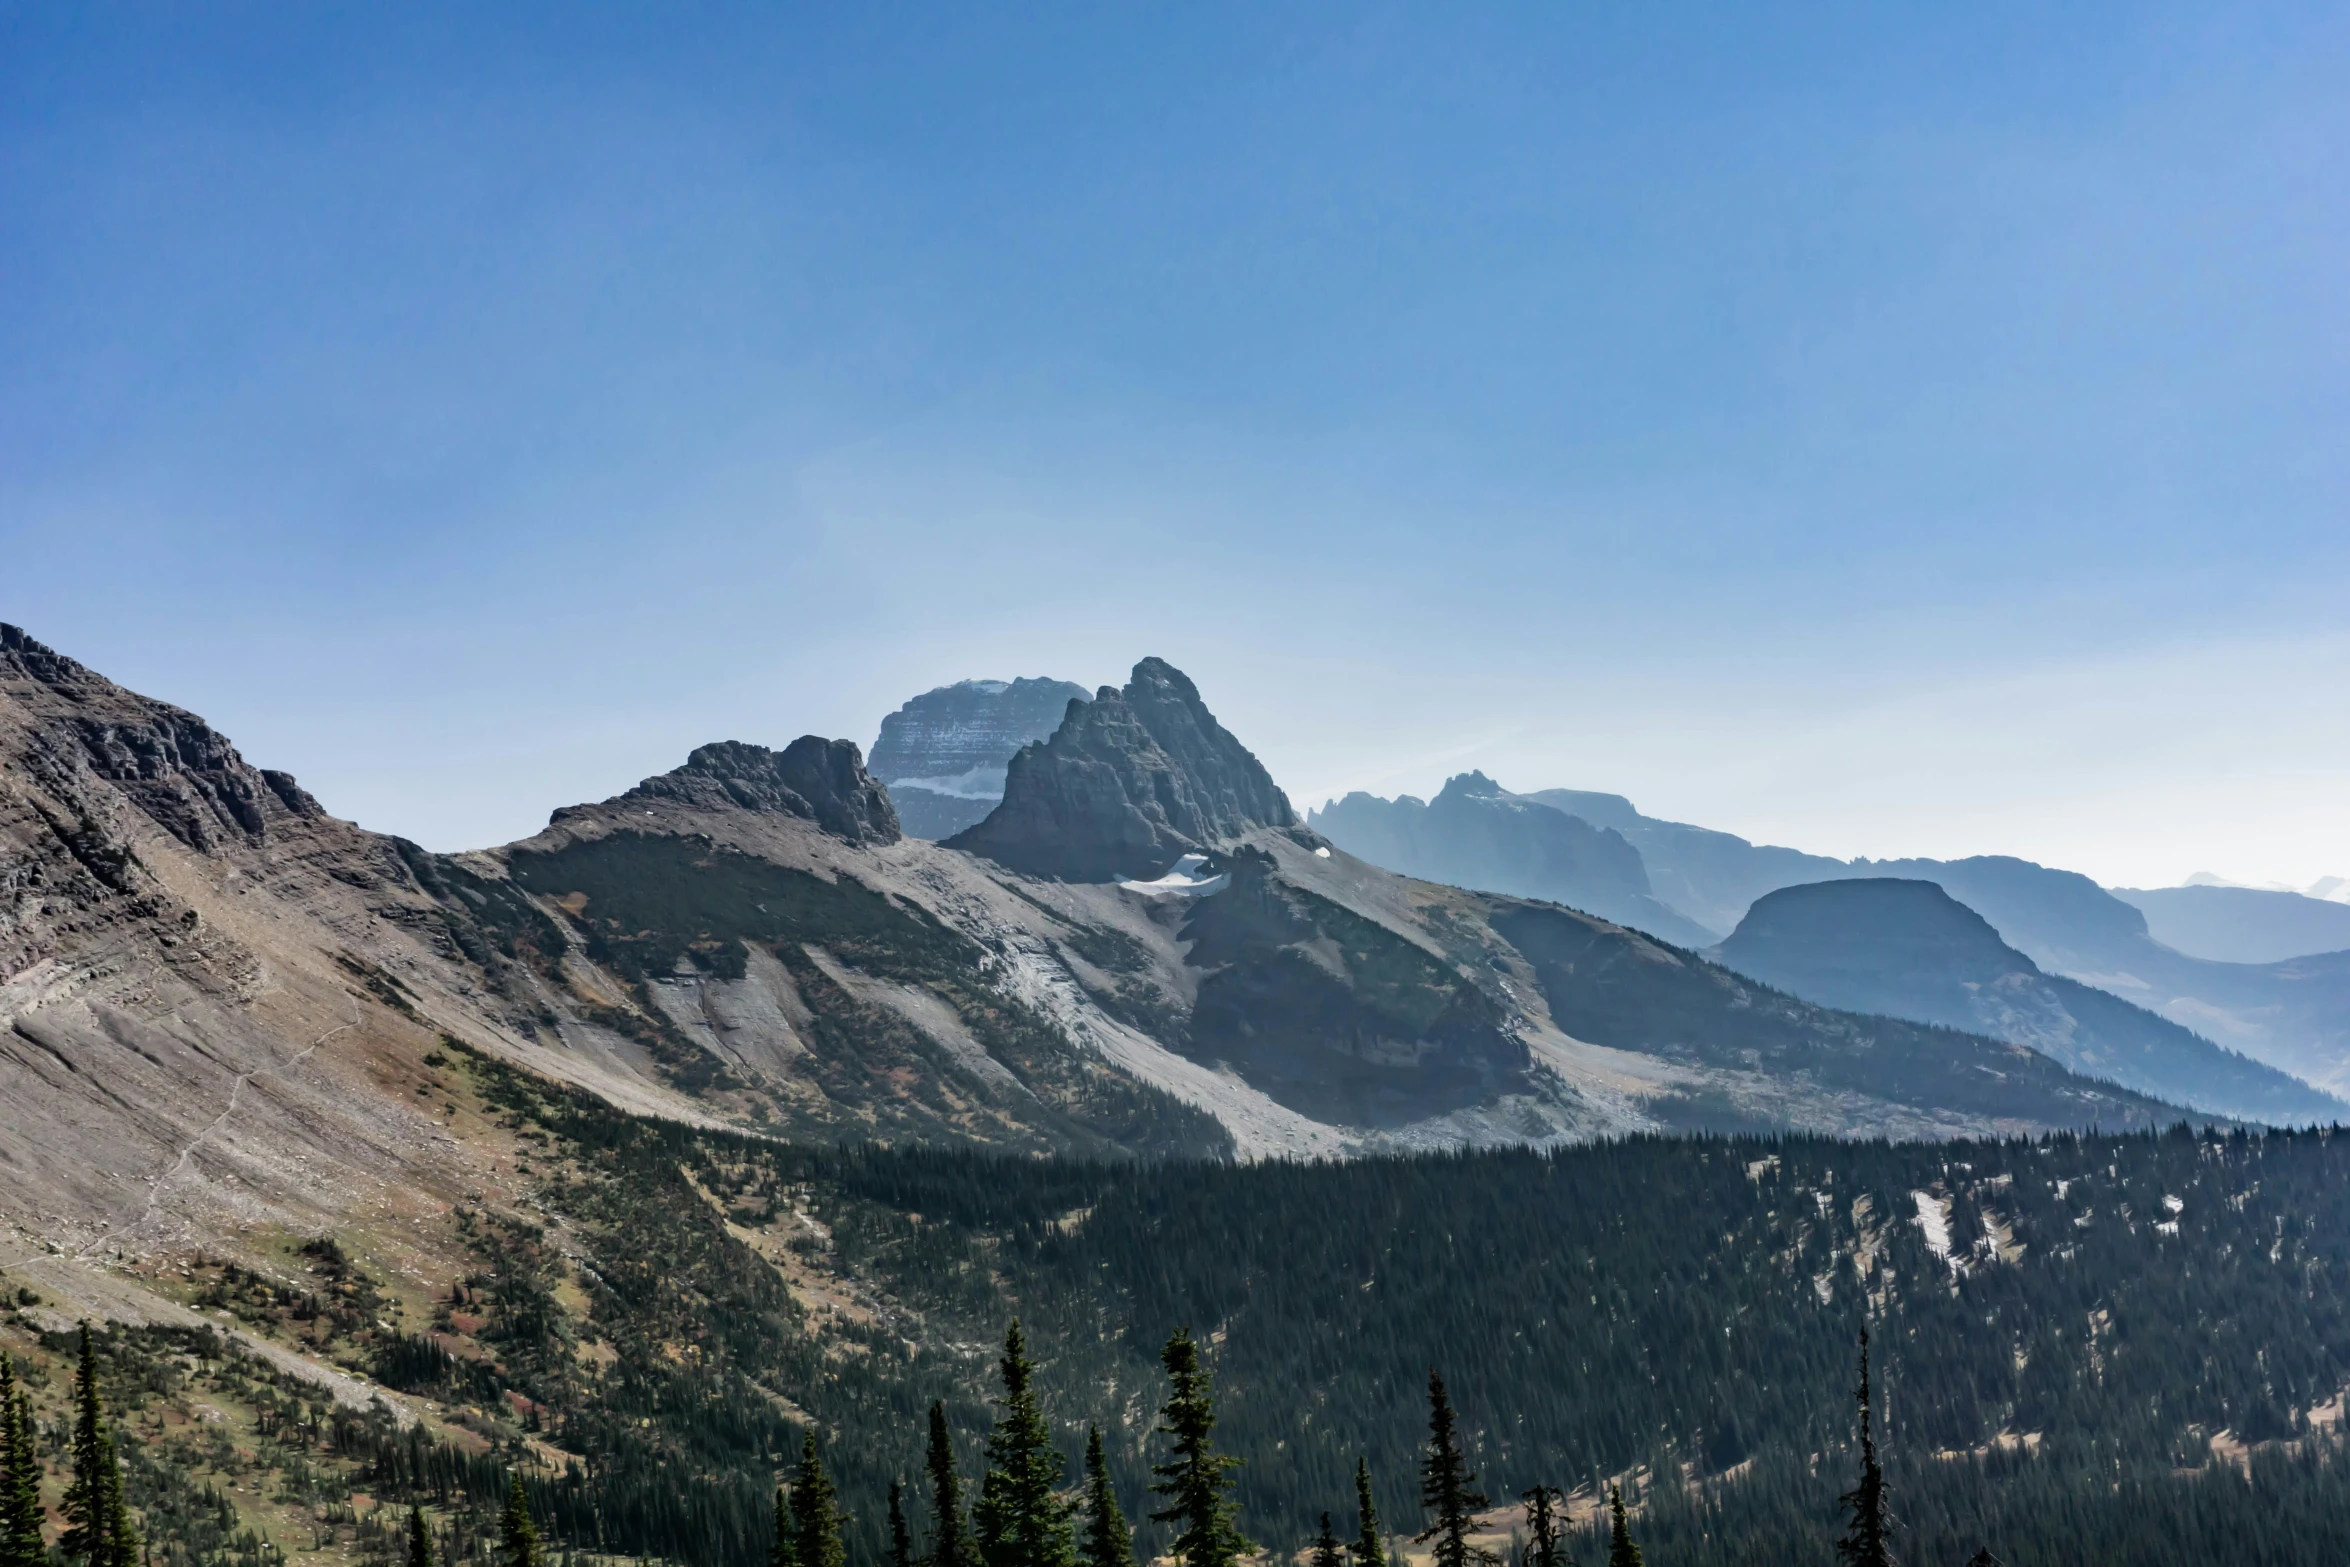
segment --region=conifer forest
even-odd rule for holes
[[[1707,1137],[1324,1163],[1093,1163],[941,1151],[801,1147],[641,1119],[471,1055],[459,1065],[537,1153],[531,1216],[464,1214],[476,1264],[425,1324],[395,1322],[364,1259],[319,1236],[299,1253],[306,1289],[225,1265],[190,1269],[194,1297],[223,1327],[70,1325],[14,1289],[0,1397],[0,1544],[7,1567],[274,1567],[305,1548],[414,1567],[665,1562],[701,1567],[1224,1567],[1247,1558],[1343,1567],[1790,1562],[2341,1562],[2350,1551],[2341,1390],[2350,1377],[2350,1147],[2330,1133],[2171,1132],[1944,1144]],[[292,1322],[391,1398],[334,1398],[288,1375],[232,1327]]]

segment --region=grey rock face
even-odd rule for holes
[[[660,799],[697,807],[774,812],[816,821],[824,830],[858,845],[895,843],[902,835],[889,795],[868,773],[855,743],[804,735],[781,752],[742,742],[718,742],[695,749],[684,766],[641,783],[619,799]],[[555,812],[557,822],[577,807]]]
[[[26,760],[45,784],[70,797],[81,772],[114,788],[186,846],[208,853],[232,841],[261,842],[273,821],[323,819],[324,811],[287,773],[251,767],[228,740],[196,715],[161,702],[131,696],[76,662],[44,646],[15,626],[0,625],[0,685],[26,683],[40,687],[72,716],[53,719],[38,729]]]
[[[1007,763],[1022,746],[1049,737],[1064,719],[1070,702],[1086,700],[1086,689],[1068,681],[1024,677],[1013,681],[971,680],[925,692],[884,718],[867,766],[891,793],[904,831],[913,837],[945,838],[984,819],[1002,797]]]
[[[1159,658],[1145,658],[1122,690],[1104,686],[1090,703],[1072,704],[1051,740],[1023,748],[1009,764],[1003,802],[986,820],[948,840],[948,846],[982,854],[1016,870],[1074,881],[1155,874],[1182,854],[1211,847],[1257,828],[1298,825],[1288,801],[1256,758],[1212,717],[1189,679]]]

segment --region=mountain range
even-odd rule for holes
[[[1754,844],[1733,834],[1645,816],[1623,796],[1558,788],[1511,795],[1472,773],[1468,787],[1489,798],[1548,808],[1619,837],[1638,853],[1651,896],[1669,912],[1662,917],[1616,903],[1616,918],[1660,936],[1680,916],[1702,928],[1701,948],[1735,928],[1756,900],[1781,888],[1837,880],[1894,878],[1930,881],[1988,921],[2002,939],[2047,972],[2098,988],[2240,1053],[2333,1092],[2350,1092],[2350,950],[2327,950],[2261,963],[2192,956],[2156,937],[2135,898],[2146,897],[2175,935],[2192,919],[2197,945],[2221,948],[2221,918],[2208,902],[2110,892],[2085,876],[2002,855],[1963,859],[1839,860],[1784,847]],[[1358,794],[1308,813],[1308,821],[1341,845],[1415,874],[1478,885],[1503,861],[1525,868],[1545,864],[1530,817],[1518,811],[1513,841],[1498,854],[1488,840],[1434,835],[1432,809],[1409,797],[1389,803]],[[2261,920],[2227,938],[2240,953],[2273,950],[2282,926],[2307,941],[2330,939],[2335,906],[2303,897],[2283,915],[2266,904]],[[1528,883],[1535,894],[1588,908],[1612,893],[1581,872],[1543,875]],[[1425,821],[1420,838],[1406,845],[1376,824],[1400,815]]]
[[[2223,1049],[2180,1025],[2079,981],[2044,973],[2029,957],[2002,941],[1989,922],[1932,881],[1861,877],[1782,888],[1756,900],[1729,939],[1709,954],[1735,970],[1822,1004],[1937,1023],[2027,1044],[2074,1070],[2161,1097],[2256,1121],[2302,1124],[2350,1119],[2350,1104],[2270,1067]]]
[[[1588,912],[1399,877],[1335,848],[1308,826],[1177,670],[1145,659],[1128,684],[1067,705],[1054,735],[1012,759],[1003,804],[949,846],[909,837],[851,742],[715,743],[614,799],[558,809],[542,833],[495,850],[446,856],[336,819],[286,774],[254,767],[196,715],[135,695],[10,627],[0,642],[0,1158],[10,1224],[77,1249],[210,1233],[238,1222],[314,1223],[356,1202],[480,1181],[467,1144],[434,1116],[423,1058],[448,1039],[642,1113],[782,1135],[1093,1154],[1309,1155],[1593,1136],[1702,1125],[1922,1136],[2157,1122],[2175,1113],[2011,1043],[1810,1006]],[[1119,880],[1202,850],[1229,882],[1211,899],[1128,892]]]
[[[1835,1484],[1804,1467],[1844,1383],[1847,1328],[1897,1321],[1915,1440],[1988,1452],[2046,1429],[2062,1462],[1930,1538],[2032,1527],[2077,1490],[2099,1530],[2183,1514],[2171,1474],[2232,1442],[2288,1443],[2341,1384],[2314,1324],[2333,1309],[2335,1162],[2325,1138],[2186,1132],[2178,1105],[2112,1080],[2168,1048],[2261,1086],[2191,1034],[2133,1040],[1930,887],[1903,985],[1827,1005],[1586,909],[1404,876],[1351,854],[1306,820],[1180,670],[1147,658],[1007,757],[1001,803],[944,842],[914,837],[851,741],[713,742],[610,800],[565,806],[519,843],[447,855],[337,819],[286,773],[255,767],[196,714],[131,693],[11,626],[0,631],[0,1346],[36,1370],[44,1420],[60,1420],[75,1318],[102,1318],[107,1385],[141,1401],[134,1500],[176,1551],[206,1528],[353,1529],[387,1497],[481,1520],[520,1473],[565,1548],[741,1565],[764,1561],[775,1466],[820,1431],[869,1554],[933,1397],[967,1456],[986,1423],[990,1337],[1014,1311],[1041,1329],[1064,1445],[1099,1418],[1123,1485],[1144,1475],[1151,1345],[1182,1322],[1210,1324],[1257,1515],[1293,1527],[1368,1443],[1399,1506],[1423,1361],[1458,1362],[1496,1467],[1580,1485],[1659,1474],[1786,1479],[1717,1495],[1752,1539],[1811,1541],[1778,1502],[1825,1514]],[[1762,900],[1725,952],[1821,991],[1819,932]],[[1696,1553],[1708,1526],[1651,1484],[1642,1517]],[[1993,989],[2006,1011],[1884,1016],[1934,985],[1956,1003]],[[1479,821],[1551,822],[1472,783],[1458,797]],[[2126,1292],[2127,1363],[2080,1301]],[[1581,823],[1556,841],[1623,864],[1633,839]],[[1907,1494],[1958,1507],[1973,1471],[1943,1465]],[[2226,1343],[2199,1359],[2178,1346],[2216,1322]],[[1768,1144],[1632,1134],[1777,1133]],[[2107,1439],[2129,1444],[2125,1497]]]

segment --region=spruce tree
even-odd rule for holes
[[[1015,1319],[1009,1327],[1000,1368],[1003,1386],[998,1418],[988,1442],[988,1463],[976,1512],[977,1551],[985,1567],[1074,1567],[1076,1553],[1069,1507],[1055,1494],[1065,1467],[1041,1412],[1021,1325]]]
[[[911,1535],[904,1513],[902,1501],[902,1485],[893,1477],[888,1492],[889,1567],[915,1567]]]
[[[95,1353],[88,1321],[80,1323],[75,1425],[71,1446],[74,1473],[65,1497],[67,1529],[60,1543],[67,1556],[89,1567],[127,1567],[137,1561],[136,1536],[120,1541],[118,1531],[128,1528],[128,1514],[122,1498],[119,1464],[97,1384]],[[126,1542],[130,1555],[122,1555]]]
[[[512,1472],[501,1516],[498,1555],[499,1567],[544,1567],[544,1558],[537,1530],[530,1513],[520,1473]]]
[[[1856,1487],[1839,1498],[1849,1513],[1847,1532],[1835,1543],[1839,1559],[1855,1567],[1892,1567],[1890,1548],[1891,1523],[1883,1473],[1878,1460],[1873,1431],[1873,1403],[1869,1356],[1869,1337],[1865,1326],[1860,1333],[1860,1380],[1854,1396],[1858,1407],[1862,1470]]]
[[[1330,1515],[1324,1511],[1320,1516],[1319,1531],[1312,1545],[1309,1558],[1309,1567],[1343,1567],[1345,1555],[1333,1532]]]
[[[406,1567],[435,1567],[435,1555],[427,1522],[420,1506],[412,1504],[408,1521]]]
[[[43,1518],[40,1496],[42,1468],[29,1398],[17,1388],[11,1357],[0,1349],[0,1567],[45,1567],[47,1556],[42,1533]]]
[[[1571,1556],[1561,1548],[1561,1530],[1563,1495],[1557,1488],[1538,1485],[1523,1494],[1529,1538],[1527,1567],[1574,1567]]]
[[[1178,1525],[1173,1552],[1184,1567],[1226,1567],[1257,1548],[1238,1531],[1234,1507],[1226,1494],[1231,1483],[1228,1471],[1240,1461],[1215,1452],[1212,1436],[1216,1419],[1210,1381],[1188,1329],[1178,1330],[1165,1345],[1161,1358],[1172,1388],[1155,1433],[1171,1438],[1173,1450],[1170,1462],[1152,1467],[1161,1480],[1151,1490],[1169,1501],[1167,1508],[1151,1513],[1152,1519]]]
[[[796,1567],[845,1567],[845,1554],[835,1488],[822,1463],[814,1431],[804,1434],[802,1450],[795,1476],[791,1503],[796,1526],[793,1543]]]
[[[926,1465],[932,1493],[934,1529],[929,1567],[977,1567],[975,1550],[965,1520],[951,1437],[942,1404],[934,1401],[930,1410]]]
[[[1629,1534],[1627,1518],[1619,1486],[1611,1483],[1609,1490],[1610,1510],[1610,1543],[1607,1567],[1643,1567],[1642,1553]]]
[[[1099,1426],[1090,1426],[1084,1465],[1086,1489],[1086,1519],[1080,1554],[1081,1567],[1133,1567],[1133,1548],[1130,1530],[1111,1486]]]
[[[785,1488],[779,1484],[775,1489],[773,1512],[773,1536],[769,1552],[768,1567],[797,1567],[796,1542],[797,1530],[790,1499]]]
[[[1358,1529],[1356,1537],[1349,1548],[1355,1567],[1386,1567],[1386,1554],[1381,1537],[1380,1520],[1373,1499],[1366,1457],[1359,1456],[1355,1482],[1358,1511]]]
[[[1428,1528],[1415,1538],[1421,1542],[1434,1541],[1434,1567],[1469,1567],[1472,1562],[1490,1561],[1490,1554],[1469,1544],[1468,1533],[1472,1513],[1488,1504],[1488,1499],[1471,1488],[1476,1476],[1468,1470],[1458,1442],[1455,1416],[1441,1377],[1433,1368],[1429,1373],[1430,1429],[1427,1451],[1421,1465],[1421,1502],[1432,1517]]]

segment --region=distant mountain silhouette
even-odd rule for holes
[[[1715,956],[1732,969],[1820,1004],[1947,1025],[2031,1046],[2075,1070],[2202,1109],[2247,1119],[2296,1124],[2339,1119],[2350,1106],[2275,1069],[2228,1051],[2170,1020],[2075,980],[2044,973],[2029,957],[2005,943],[1987,920],[1929,880],[1862,878],[1782,888],[1759,899]]]
[[[2192,957],[2231,963],[2269,964],[2306,956],[2350,950],[2350,905],[2309,897],[2296,892],[2211,885],[2192,885],[2157,889],[2115,889],[2112,895],[2140,910],[2154,939]]]
[[[1985,918],[2004,941],[2030,957],[2042,970],[2097,987],[2331,1091],[2350,1091],[2350,951],[2327,951],[2271,962],[2218,961],[2167,945],[2149,930],[2148,914],[2083,875],[2004,855],[1962,859],[1841,860],[1752,842],[1729,833],[1644,816],[1622,795],[1552,788],[1519,797],[1555,806],[1618,832],[1641,852],[1655,897],[1716,930],[1735,928],[1755,900],[1779,888],[1835,880],[1893,877],[1932,881]]]
[[[1615,829],[1508,792],[1479,771],[1456,775],[1430,803],[1406,795],[1390,801],[1358,791],[1309,815],[1309,823],[1351,854],[1400,873],[1463,887],[1558,902],[1690,948],[1710,945],[1718,934],[1653,895],[1640,851]]]

